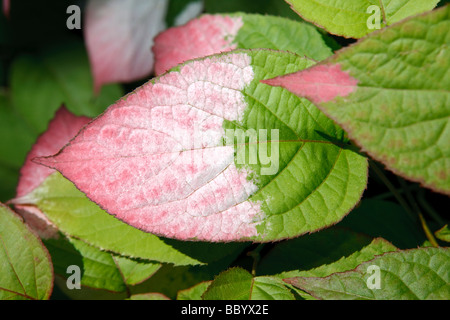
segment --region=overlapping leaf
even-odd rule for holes
[[[287,88],[300,96],[306,96],[328,115],[344,127],[351,138],[372,156],[383,163],[392,171],[440,192],[450,194],[450,173],[449,169],[450,149],[450,128],[449,124],[450,106],[450,75],[448,65],[450,58],[450,36],[447,31],[450,27],[450,5],[429,13],[413,18],[369,36],[352,46],[344,49],[334,56],[307,70],[266,81],[266,83]]]
[[[181,63],[189,60],[236,49],[250,49],[263,48],[288,51],[320,61],[332,55],[331,49],[326,45],[323,37],[314,27],[305,23],[293,21],[285,18],[264,15],[238,13],[238,14],[205,15],[191,21],[186,25],[169,29],[163,32],[155,38],[155,44],[152,49],[155,55],[155,72],[159,75]]]
[[[428,248],[426,249],[417,249],[388,253],[360,265],[353,271],[334,274],[324,278],[293,278],[285,280],[297,287],[310,293],[314,296],[323,299],[355,299],[378,300],[402,300],[406,299],[417,300],[429,299],[434,300],[448,300],[450,296],[450,275],[448,271],[450,267],[450,250],[446,248]],[[376,271],[378,267],[380,284],[377,288]]]
[[[40,300],[49,298],[53,288],[53,269],[49,254],[36,235],[30,231],[17,215],[1,203],[0,206],[0,300]]]
[[[113,255],[110,253],[102,251],[83,242],[72,238],[66,239],[62,238],[57,240],[53,239],[46,240],[45,244],[51,255],[54,263],[55,273],[64,278],[68,277],[72,274],[67,272],[69,266],[78,266],[81,271],[81,285],[92,288],[107,290],[113,292],[123,292],[127,290],[127,286],[131,285],[135,285],[147,279],[160,268],[160,264],[146,261],[137,261],[123,257]]]
[[[346,37],[359,38],[375,30],[392,24],[405,18],[433,9],[440,0],[337,0],[286,0],[297,13],[303,18],[317,25],[325,28],[328,32]]]
[[[293,295],[280,279],[273,277],[254,277],[248,272],[240,268],[234,268],[220,274],[216,278],[211,284],[203,295],[203,300],[295,300]]]
[[[56,156],[36,160],[61,172],[91,199],[117,218],[135,227],[154,234],[185,240],[222,241],[250,240],[267,241],[291,237],[324,228],[341,220],[358,202],[367,182],[367,159],[347,148],[343,131],[305,99],[300,99],[280,88],[273,88],[260,83],[262,79],[303,69],[314,64],[309,60],[289,53],[266,50],[251,51],[238,51],[188,63],[169,73],[150,82],[129,95],[83,129],[77,137]],[[43,199],[69,192],[70,187],[55,175],[46,188],[56,183],[64,185],[44,196],[45,188],[28,199]],[[256,133],[257,139],[247,136],[244,144],[235,142],[249,132]],[[90,224],[98,228],[104,225],[91,220]],[[225,131],[236,136],[226,138]],[[76,196],[75,201],[85,201]]]
[[[128,82],[141,79],[150,74],[153,68],[153,56],[150,50],[154,36],[165,28],[165,19],[169,0],[154,0],[150,1],[132,0],[90,0],[87,7],[86,14],[85,37],[93,72],[95,88],[97,92],[103,84],[114,82]]]

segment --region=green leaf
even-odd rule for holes
[[[88,58],[83,47],[75,43],[71,43],[64,46],[55,47],[44,52],[39,56],[24,55],[16,59],[11,66],[11,100],[20,115],[36,133],[42,133],[58,108],[63,104],[76,115],[84,115],[90,117],[95,117],[105,110],[105,108],[122,96],[122,89],[117,85],[110,85],[103,88],[98,97],[93,94],[93,85]]]
[[[286,0],[297,13],[304,19],[324,28],[330,33],[346,37],[356,38],[360,38],[375,30],[394,23],[411,16],[433,9],[440,0],[337,0]],[[375,24],[374,18],[378,18],[379,26]]]
[[[440,192],[450,195],[450,174],[448,169],[450,158],[450,122],[450,75],[448,71],[450,58],[450,35],[447,31],[450,27],[450,5],[431,12],[405,21],[368,36],[356,44],[341,50],[338,54],[301,73],[294,74],[266,81],[266,83],[288,87],[298,95],[307,97],[315,102],[317,106],[346,129],[350,137],[370,155],[384,164],[393,172]]]
[[[49,299],[53,286],[53,269],[48,252],[39,239],[21,220],[20,218],[7,207],[0,203],[0,300],[38,300]]]
[[[327,58],[333,54],[332,50],[327,46],[323,37],[316,28],[306,23],[293,21],[285,18],[265,15],[249,14],[231,14],[230,17],[242,17],[243,25],[239,30],[233,42],[237,44],[237,48],[248,49],[263,48],[288,51],[319,61]]]
[[[273,247],[264,257],[261,261],[257,269],[257,275],[272,275],[290,271],[308,270],[335,263],[343,258],[348,257],[362,250],[371,244],[372,239],[365,235],[353,232],[343,228],[333,227],[316,233],[300,237],[282,242]]]
[[[158,293],[147,293],[145,294],[141,294],[133,295],[128,299],[126,300],[170,300],[170,299],[162,294]]]
[[[203,295],[210,285],[211,285],[212,281],[204,281],[190,288],[182,290],[179,291],[177,295],[177,300],[202,300]]]
[[[450,230],[448,226],[449,225],[445,225],[444,227],[439,230],[435,232],[435,236],[439,239],[446,242],[450,242]]]
[[[287,287],[283,283],[281,280],[274,277],[254,277],[248,272],[240,268],[233,268],[218,275],[203,295],[203,300],[294,300],[294,297]]]
[[[209,263],[239,251],[246,245],[242,244],[228,244],[186,243],[162,239],[134,228],[112,217],[92,202],[69,181],[64,178],[58,173],[54,173],[29,195],[21,200],[38,206],[61,231],[69,236],[78,238],[95,247],[130,257],[140,258],[155,261],[173,263],[177,265],[192,265]]]
[[[347,227],[354,231],[364,233],[370,236],[384,238],[400,249],[406,249],[418,247],[426,239],[424,234],[412,220],[405,210],[399,205],[393,202],[367,199],[362,201],[360,205],[348,215],[343,220],[338,226]]]
[[[116,255],[112,255],[113,258],[121,274],[126,285],[136,285],[148,279],[154,274],[161,268],[161,264],[147,261],[130,259],[128,258]]]
[[[325,264],[313,269],[307,270],[299,270],[284,272],[276,276],[281,278],[302,277],[325,277],[338,272],[343,272],[355,269],[361,263],[371,260],[376,256],[389,252],[397,251],[397,248],[383,239],[378,238],[373,240],[370,244],[355,252],[347,256],[344,256],[335,262],[329,264]]]
[[[448,271],[450,267],[450,250],[446,248],[428,248],[426,249],[416,249],[387,253],[372,260],[361,264],[355,270],[342,273],[337,273],[324,278],[290,278],[288,282],[320,299],[354,299],[377,300],[402,300],[406,299],[417,300],[448,300],[450,296],[450,275]],[[379,290],[376,286],[377,267],[379,268],[380,284]]]
[[[81,285],[98,289],[103,289],[114,292],[123,292],[127,290],[121,274],[116,265],[110,253],[104,252],[81,241],[71,238],[68,239],[62,238],[57,240],[53,239],[46,240],[45,243],[51,255],[55,270],[55,273],[66,279],[72,274],[67,272],[68,266],[76,266],[80,268],[81,272]]]

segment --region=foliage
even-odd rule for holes
[[[60,14],[72,5],[68,0],[50,0],[44,9],[33,0],[4,2],[0,23],[0,249],[0,299],[54,299],[201,300],[423,299],[450,300],[448,196],[450,192],[450,7],[445,1],[367,0],[336,1],[318,0],[205,1],[153,0],[81,0],[82,30],[65,27],[69,19],[77,19],[76,13]]]

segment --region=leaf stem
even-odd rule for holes
[[[441,226],[444,226],[446,223],[439,215],[434,209],[427,201],[425,197],[425,193],[423,189],[421,189],[418,194],[418,201],[421,207]]]
[[[256,269],[261,257],[260,254],[261,250],[264,248],[265,244],[263,243],[261,244],[259,244],[258,247],[251,251],[247,253],[247,255],[253,258],[252,272],[252,276],[255,277],[256,275]]]
[[[402,196],[401,194],[390,181],[383,172],[374,161],[369,159],[370,166],[373,170],[387,187],[394,196],[399,203],[405,210],[409,215],[411,219],[415,222],[417,221],[416,215],[413,212],[407,202]]]
[[[439,245],[436,240],[433,234],[430,230],[422,213],[420,208],[411,193],[406,182],[402,179],[399,176],[398,179],[403,188],[404,189],[405,189],[408,200],[413,207],[419,217],[422,228],[427,238],[434,247],[439,247]]]

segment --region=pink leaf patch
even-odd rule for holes
[[[317,65],[305,70],[299,72],[286,75],[267,80],[260,81],[263,83],[273,86],[280,86],[290,91],[298,96],[305,97],[317,104],[327,102],[333,100],[337,97],[345,97],[355,91],[357,87],[358,80],[352,77],[346,72],[341,70],[341,66],[337,64],[335,65]]]
[[[186,61],[197,58],[203,57],[222,52],[230,51],[236,48],[236,44],[233,44],[234,39],[239,30],[243,25],[242,18],[214,15],[205,15],[200,18],[191,21],[183,26],[172,28],[167,30],[156,37],[153,49],[155,56],[155,71],[157,75],[162,74],[177,65]]]
[[[21,169],[21,174],[17,189],[17,199],[11,202],[16,203],[16,207],[32,228],[38,232],[41,237],[49,238],[55,228],[42,212],[37,208],[29,206],[20,205],[20,198],[24,197],[30,193],[36,188],[50,175],[54,172],[54,170],[31,162],[34,158],[51,155],[56,153],[74,137],[84,125],[85,125],[91,120],[86,117],[78,117],[70,113],[66,108],[62,107],[57,112],[54,119],[50,123],[47,131],[42,135],[38,139],[27,157],[24,165]]]
[[[95,88],[97,92],[103,84],[117,82],[129,82],[141,79],[149,75],[152,71],[154,62],[151,50],[154,36],[165,28],[165,17],[168,4],[168,0],[154,0],[150,1],[134,0],[89,0],[86,17],[85,34],[86,41],[93,72]]]
[[[113,106],[83,129],[74,140],[55,156],[37,159],[40,163],[58,170],[70,180],[92,200],[117,218],[139,229],[159,235],[185,240],[229,241],[243,239],[257,235],[256,226],[262,218],[262,211],[259,204],[247,200],[258,188],[248,177],[250,173],[243,169],[238,170],[234,162],[234,146],[224,146],[222,142],[225,135],[224,120],[241,121],[246,105],[242,91],[254,78],[250,57],[242,52],[192,62],[181,67],[180,71],[167,74],[143,86]]]

